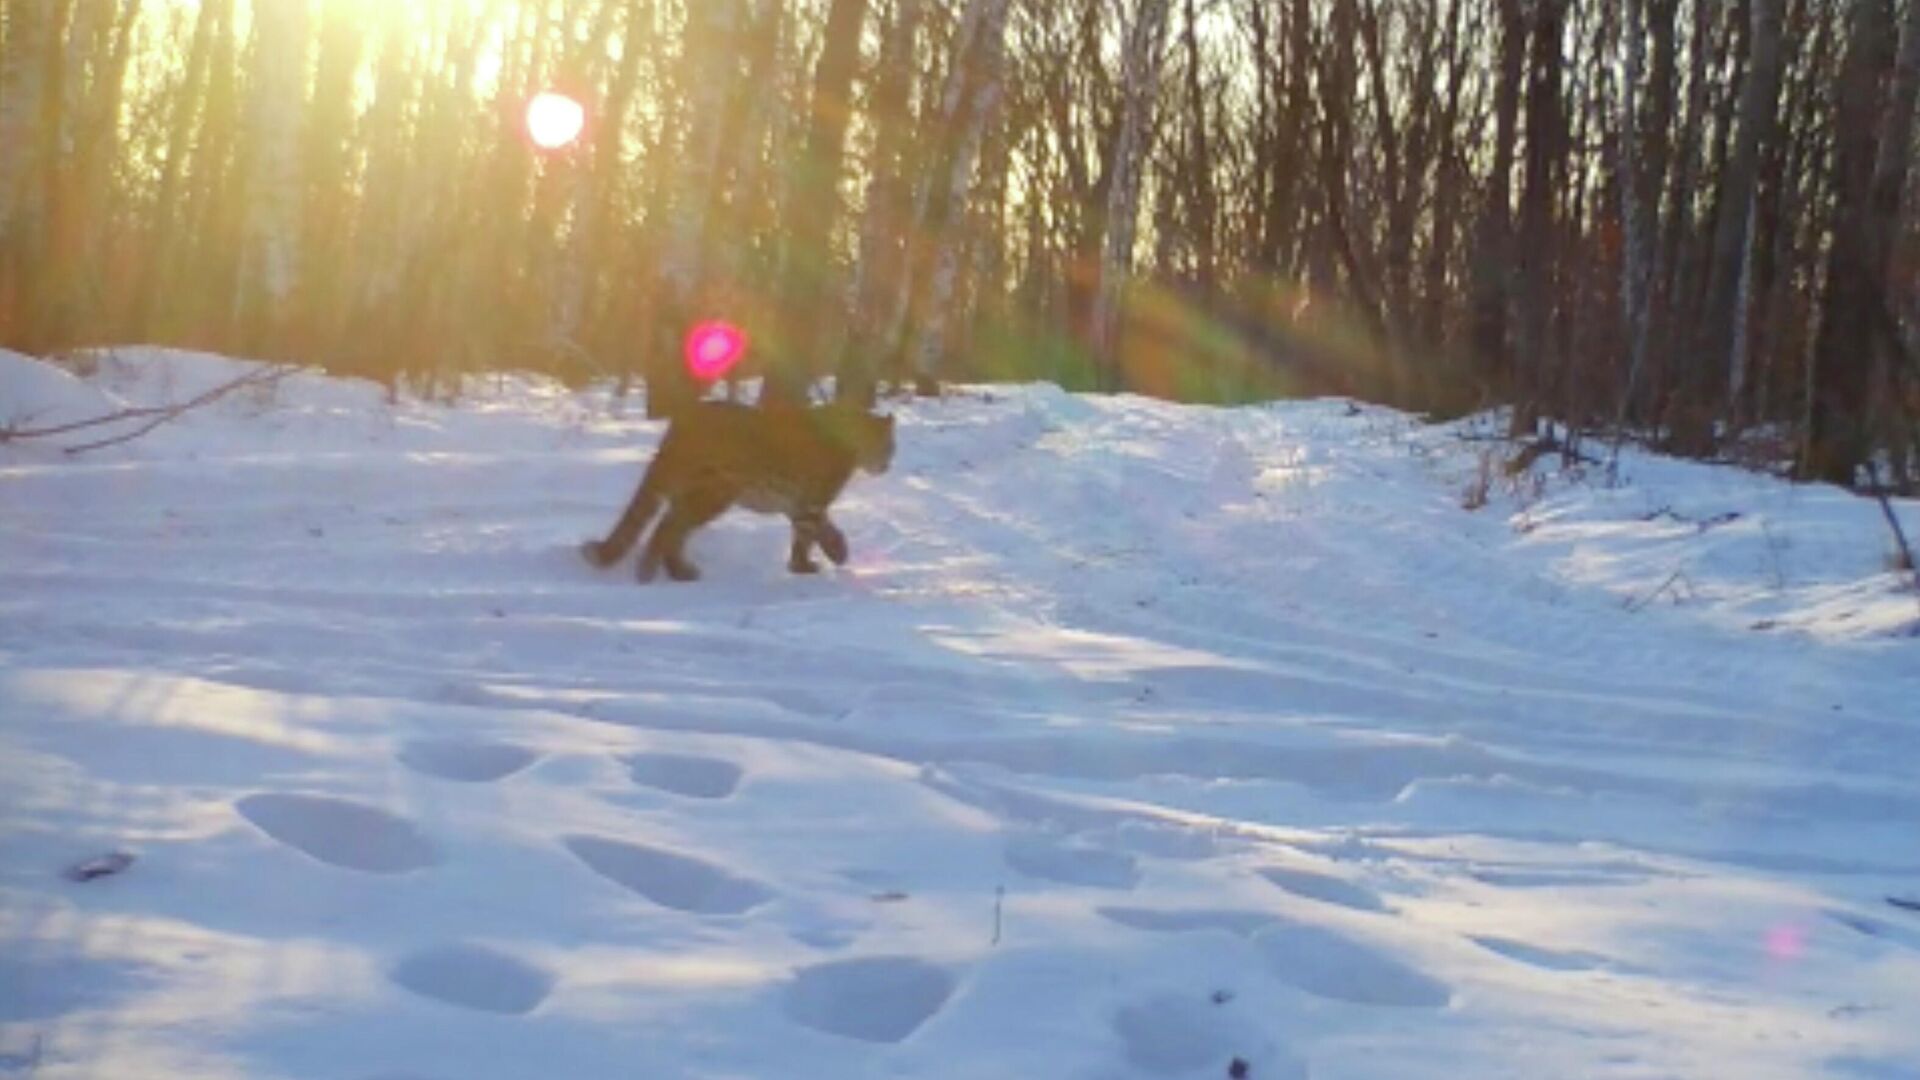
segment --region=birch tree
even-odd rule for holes
[[[1117,385],[1118,374],[1115,336],[1119,327],[1122,292],[1131,270],[1141,191],[1143,164],[1148,148],[1163,55],[1169,5],[1167,0],[1139,0],[1127,35],[1122,68],[1122,109],[1119,132],[1112,154],[1105,218],[1106,234],[1102,248],[1092,320],[1094,354],[1104,368],[1106,385]]]
[[[919,393],[937,393],[940,365],[946,345],[949,311],[955,292],[956,276],[964,260],[965,221],[977,161],[986,127],[996,112],[1001,97],[1008,0],[970,0],[958,34],[946,95],[943,100],[941,133],[916,234],[926,245],[917,291],[916,317],[909,320],[906,361]]]

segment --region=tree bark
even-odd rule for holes
[[[784,315],[780,345],[797,355],[775,357],[769,372],[767,399],[800,397],[800,372],[808,367],[806,359],[821,349],[835,320],[819,317],[829,297],[827,285],[833,263],[829,239],[839,214],[838,193],[845,136],[851,112],[851,88],[860,56],[860,44],[868,0],[832,0],[826,21],[822,49],[814,70],[812,91],[787,219]]]
[[[1827,257],[1826,282],[1812,368],[1805,442],[1797,467],[1800,477],[1851,486],[1870,451],[1868,417],[1871,358],[1876,328],[1884,310],[1875,258],[1879,250],[1871,232],[1876,225],[1872,205],[1876,160],[1874,144],[1882,120],[1880,82],[1892,61],[1893,13],[1889,0],[1849,0],[1848,41],[1837,86],[1831,187],[1834,195],[1832,238]]]
[[[876,128],[874,151],[868,164],[857,258],[850,287],[854,327],[842,347],[835,397],[870,402],[874,392],[874,358],[891,352],[909,293],[902,286],[909,275],[907,226],[913,210],[907,171],[914,52],[921,21],[923,0],[896,0],[883,42],[868,109]]]
[[[1726,171],[1722,177],[1708,289],[1699,325],[1696,362],[1710,367],[1724,365],[1728,400],[1738,401],[1745,383],[1745,356],[1732,349],[1746,318],[1740,290],[1750,261],[1749,227],[1753,217],[1759,163],[1774,141],[1781,76],[1783,0],[1751,0],[1750,59],[1739,108],[1738,133]],[[1689,448],[1702,452],[1711,445],[1711,406],[1706,399],[1691,403]]]
[[[1500,28],[1499,65],[1495,86],[1495,129],[1492,162],[1476,240],[1471,307],[1473,350],[1487,376],[1505,378],[1508,367],[1509,347],[1507,330],[1511,273],[1508,264],[1512,242],[1511,178],[1517,135],[1519,105],[1526,58],[1527,24],[1521,0],[1499,0]]]
[[[941,362],[946,345],[949,311],[963,254],[968,202],[985,129],[997,110],[1002,90],[1006,26],[1010,0],[970,0],[955,56],[944,115],[944,144],[931,177],[919,234],[930,241],[918,296],[918,312],[909,325],[907,365],[921,394],[937,393]]]
[[[1517,265],[1521,321],[1518,354],[1513,372],[1517,398],[1512,422],[1515,435],[1531,431],[1542,402],[1545,377],[1552,364],[1548,331],[1554,301],[1556,186],[1564,162],[1565,122],[1561,98],[1561,33],[1563,13],[1559,0],[1533,0],[1526,116],[1525,188],[1523,194]]]
[[[1145,159],[1149,145],[1169,8],[1168,0],[1139,0],[1127,36],[1122,71],[1122,117],[1109,168],[1113,179],[1108,189],[1105,217],[1106,227],[1092,317],[1094,353],[1106,388],[1118,388],[1121,375],[1116,352],[1123,290],[1131,268]]]

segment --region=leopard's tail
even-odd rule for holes
[[[620,560],[633,548],[662,506],[657,476],[664,448],[649,465],[638,487],[618,522],[605,539],[582,544],[582,554],[592,564],[604,568]]]

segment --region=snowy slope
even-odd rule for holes
[[[1554,476],[1463,510],[1482,446],[1391,412],[1328,401],[1221,410],[1002,387],[903,407],[895,470],[855,481],[840,509],[854,564],[812,580],[785,574],[783,522],[731,515],[694,541],[705,582],[644,587],[583,565],[573,545],[611,522],[660,431],[604,398],[510,379],[459,408],[383,404],[376,389],[300,375],[248,400],[223,401],[134,443],[75,458],[30,442],[0,450],[0,1077],[1227,1077],[1238,1060],[1251,1077],[1920,1077],[1920,918],[1883,900],[1920,891],[1920,603],[1886,569],[1878,510],[1846,495],[1628,453],[1619,486]],[[211,358],[142,351],[67,387],[134,404],[182,399],[241,369]],[[118,849],[137,856],[124,872],[80,884],[61,869]],[[1,357],[0,397],[46,373]]]

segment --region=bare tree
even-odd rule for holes
[[[942,125],[915,236],[922,242],[914,282],[915,309],[903,342],[907,349],[906,364],[920,393],[936,393],[946,339],[949,311],[962,256],[966,211],[984,130],[999,106],[1009,0],[970,0],[959,32],[941,112]]]
[[[1112,176],[1104,219],[1106,227],[1092,322],[1094,333],[1093,346],[1107,373],[1108,385],[1117,385],[1117,365],[1113,352],[1120,313],[1121,291],[1131,268],[1141,186],[1141,174],[1153,120],[1152,111],[1157,94],[1169,6],[1166,0],[1139,0],[1127,34],[1122,73],[1123,108],[1118,137],[1109,168]]]

